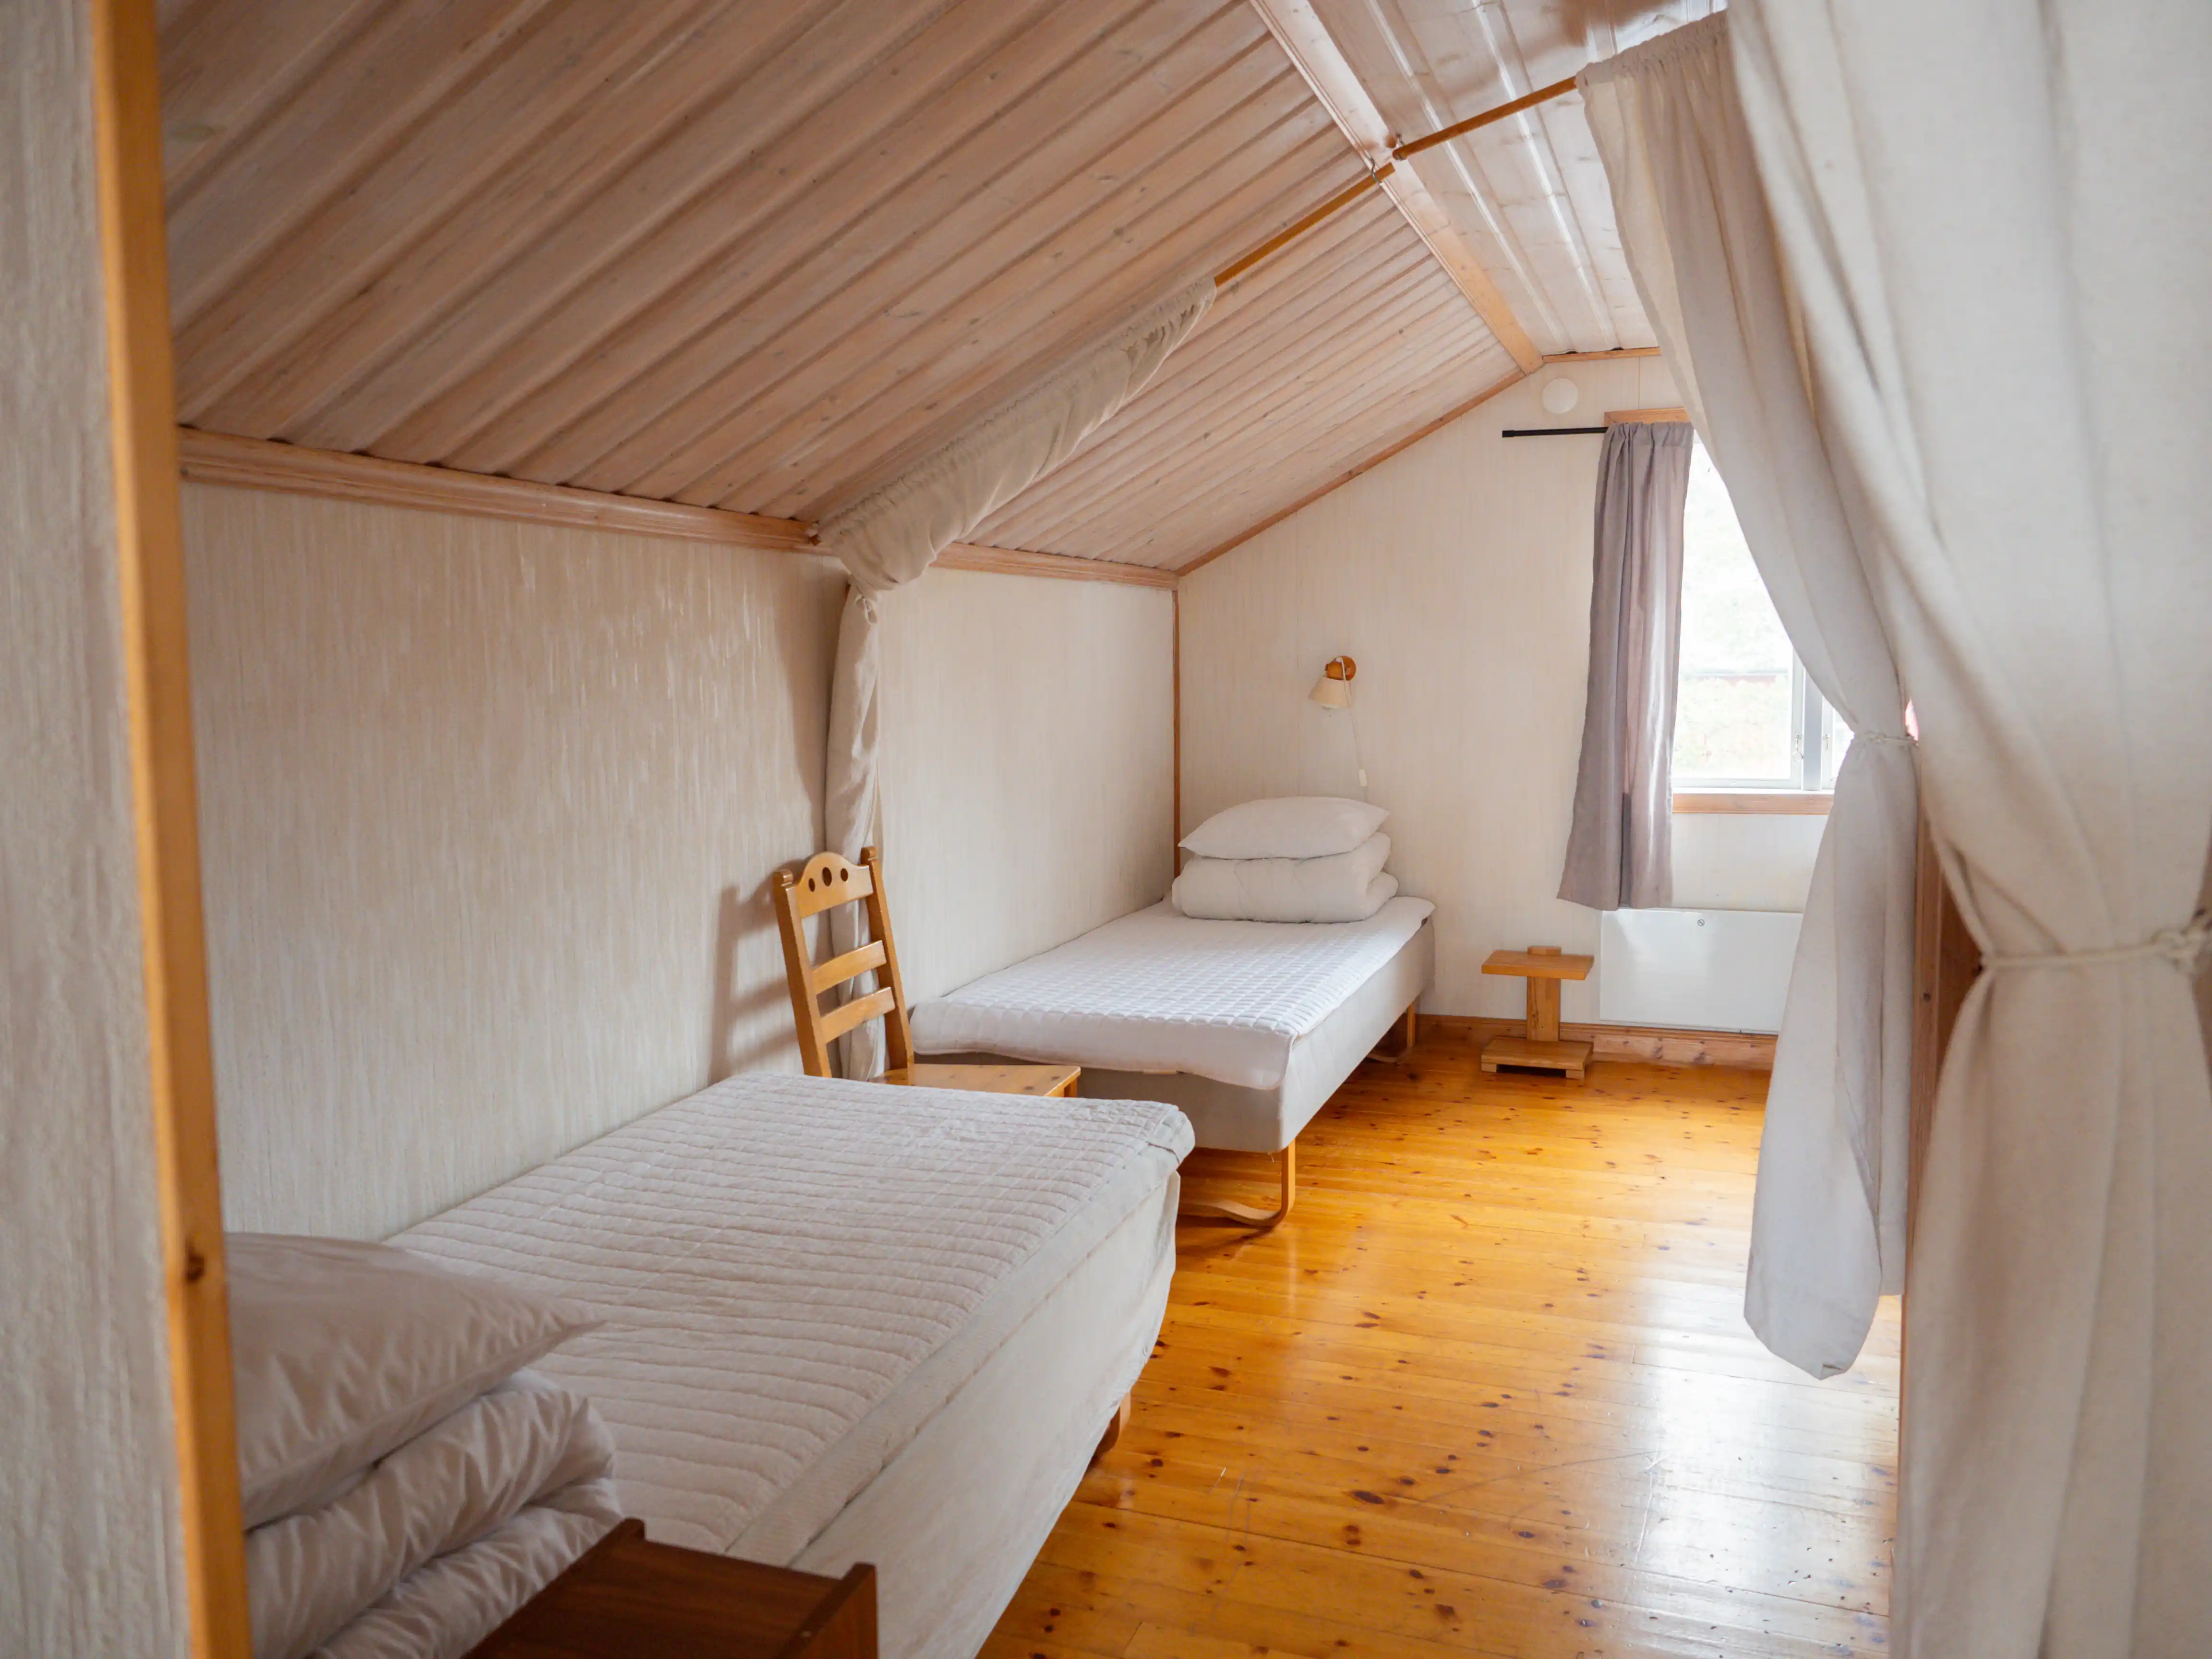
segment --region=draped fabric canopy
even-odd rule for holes
[[[1813,901],[1902,932],[1910,788],[1886,665],[1914,699],[1930,828],[1987,969],[1962,1007],[1939,1089],[1914,1241],[1893,1644],[1908,1659],[2094,1659],[2212,1651],[2212,1089],[2188,975],[2204,970],[2206,922],[2192,917],[2212,836],[2212,319],[2199,291],[2212,259],[2212,106],[2198,83],[2212,53],[2212,9],[2191,0],[1805,7],[1746,1],[1591,77],[1593,112],[1640,287],[1801,655],[1863,733],[1840,787]],[[1876,1151],[1869,1216],[1887,1281],[1897,1139],[1886,1127],[1854,1141],[1848,1112],[1814,1125],[1780,1069],[1767,1133],[1793,1139],[1802,1156],[1763,1162],[1753,1316],[1789,1340],[1796,1291],[1820,1285],[1814,1261],[1773,1273],[1773,1202],[1834,1201]],[[1887,986],[1837,983],[1833,1099],[1897,1061]],[[1784,1054],[1800,1034],[1805,986],[1793,981]]]
[[[1142,390],[1173,349],[1204,318],[1215,290],[1210,279],[1194,283],[1131,318],[1037,385],[982,417],[947,445],[821,522],[818,540],[844,565],[852,583],[841,617],[831,692],[825,779],[825,833],[829,848],[854,860],[876,833],[878,803],[880,595],[919,577],[945,549],[1071,454],[1081,441]],[[870,1022],[843,1040],[840,1066],[847,1075],[875,1076],[884,1066],[880,1030]],[[858,906],[842,906],[830,914],[833,945],[842,952],[860,942]],[[847,994],[862,994],[873,985],[872,977],[853,982]]]
[[[1593,67],[1580,77],[1631,266],[1668,363],[1728,488],[1763,580],[1808,675],[1858,735],[1838,775],[1803,919],[1767,1104],[1747,1292],[1747,1316],[1766,1346],[1816,1376],[1846,1370],[1859,1353],[1881,1294],[1903,1288],[1912,1012],[1917,793],[1895,670],[1799,361],[1783,270],[1735,84],[1725,13]]]
[[[1917,717],[1929,821],[1962,912],[1989,964],[1962,1009],[1940,1085],[1911,1267],[1896,1632],[1909,1659],[2076,1659],[2212,1652],[2212,1089],[2187,975],[2205,966],[2197,904],[2212,814],[2212,317],[2203,292],[2212,264],[2211,8],[2192,0],[1782,6],[1751,0],[1731,13],[1743,107],[1795,297],[1821,429]]]

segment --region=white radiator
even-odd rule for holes
[[[1733,910],[1623,909],[1602,914],[1598,961],[1599,1021],[1609,1024],[1674,1026],[1706,1030],[1774,1033],[1779,1030],[1802,917],[1795,913]]]

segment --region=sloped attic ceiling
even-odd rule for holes
[[[1571,94],[1408,159],[1431,195],[1440,203],[1535,343],[1547,354],[1601,351],[1654,344],[1615,231],[1609,191],[1578,94]],[[1712,0],[1313,0],[1317,12],[1360,82],[1401,140],[1418,137],[1576,74],[1586,65],[1717,10]]]
[[[1255,246],[1364,173],[1350,144],[1247,0],[955,0],[931,5],[847,0],[173,0],[162,9],[162,76],[180,420],[202,429],[787,519],[814,520],[930,448],[1133,311]],[[1240,282],[1152,388],[1069,463],[976,535],[999,544],[1134,562],[1179,565],[1266,519],[1512,372],[1495,339],[1395,210],[1374,195]],[[1431,64],[1420,92],[1445,119],[1486,106],[1527,64],[1482,76]],[[1400,0],[1344,0],[1322,12],[1366,75],[1393,20]],[[1547,343],[1637,343],[1613,303],[1611,331],[1545,324]],[[1369,87],[1377,103],[1425,131],[1413,77]],[[1586,277],[1531,257],[1523,292]]]

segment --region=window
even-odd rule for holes
[[[1695,444],[1686,503],[1681,628],[1673,780],[1678,790],[1829,791],[1852,734],[1812,684],[1795,653],[1755,565],[1721,479],[1701,441]]]

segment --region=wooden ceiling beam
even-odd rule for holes
[[[814,552],[811,526],[802,522],[602,493],[185,428],[179,434],[182,477],[189,482],[249,488],[534,523],[654,535],[771,551]]]
[[[1177,573],[1170,568],[1016,549],[956,543],[941,552],[933,568],[1082,580],[1107,581],[1167,590],[1175,588]]]
[[[1620,348],[1595,351],[1573,351],[1546,355],[1541,361],[1546,364],[1612,361],[1629,358],[1656,357],[1661,355],[1659,347]]]
[[[1410,167],[1394,164],[1394,135],[1309,0],[1250,0],[1260,15],[1370,172],[1524,374],[1534,371],[1544,359],[1446,213]]]
[[[659,537],[764,551],[821,555],[812,525],[801,521],[593,491],[181,428],[177,432],[180,477],[186,482],[313,495],[325,498],[561,526]],[[1153,567],[970,544],[954,544],[936,562],[947,568],[1171,587],[1175,573]]]

